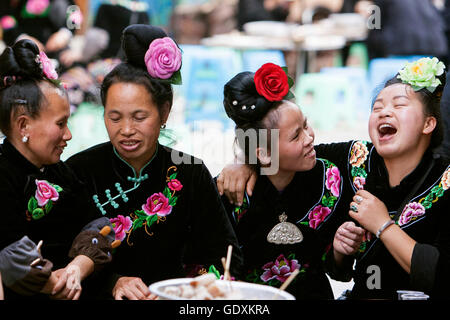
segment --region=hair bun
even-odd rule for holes
[[[43,73],[36,58],[39,54],[39,48],[33,41],[26,39],[17,41],[12,47],[7,47],[1,55],[0,58],[0,76],[16,76],[26,78],[31,78],[38,79],[43,78]]]
[[[230,118],[239,126],[245,123],[261,120],[276,103],[269,101],[257,92],[254,81],[254,72],[241,72],[235,76],[224,85],[224,104],[225,110],[229,118]]]
[[[123,30],[122,35],[122,49],[124,50],[126,57],[126,61],[134,66],[146,69],[145,61],[144,60],[145,54],[148,49],[151,42],[156,39],[161,38],[168,37],[164,30],[158,27],[150,25],[142,24],[135,24],[127,27]]]

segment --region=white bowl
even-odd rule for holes
[[[220,288],[226,292],[230,290],[237,290],[244,299],[245,300],[295,300],[295,297],[291,294],[285,291],[269,286],[237,281],[232,281],[216,280],[216,283]],[[188,285],[194,278],[178,278],[174,279],[165,280],[154,283],[149,286],[149,290],[163,300],[187,300],[177,296],[169,295],[164,292],[164,288],[170,286]]]

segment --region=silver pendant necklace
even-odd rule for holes
[[[276,224],[267,235],[267,241],[271,243],[278,244],[291,244],[300,243],[303,239],[303,235],[299,228],[295,224],[285,221],[287,220],[287,216],[284,211],[279,217],[280,223]]]

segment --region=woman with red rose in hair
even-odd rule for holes
[[[288,100],[293,96],[289,90],[293,83],[286,73],[286,69],[268,62],[255,72],[240,72],[224,86],[224,104],[227,115],[236,123],[236,140],[245,157],[245,162],[259,175],[251,195],[245,193],[243,205],[232,205],[224,195],[223,201],[233,225],[244,256],[245,281],[280,287],[297,268],[301,271],[287,289],[299,299],[333,299],[333,294],[322,263],[322,258],[331,243],[332,237],[340,221],[335,213],[342,203],[343,192],[342,188],[343,180],[338,167],[328,160],[316,158],[314,147],[314,133],[307,120],[298,106]]]
[[[118,65],[105,77],[101,89],[101,95],[104,106],[104,120],[110,141],[96,146],[72,156],[67,162],[87,186],[90,197],[85,200],[97,206],[99,216],[105,216],[109,218],[116,232],[116,238],[123,242],[114,254],[114,258],[109,270],[91,284],[85,286],[90,298],[150,299],[149,285],[157,281],[188,276],[194,269],[206,273],[212,264],[218,269],[222,269],[221,258],[226,256],[228,246],[233,245],[233,256],[231,260],[231,274],[237,278],[241,261],[240,251],[231,225],[227,217],[215,184],[208,170],[201,160],[161,145],[158,140],[161,130],[165,125],[171,109],[173,97],[172,84],[180,84],[181,52],[175,42],[160,28],[148,25],[131,25],[123,30],[122,46],[126,55],[126,61]]]

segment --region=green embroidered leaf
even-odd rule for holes
[[[353,177],[358,177],[356,176],[365,178],[367,177],[367,173],[366,172],[363,168],[357,167],[352,167],[351,173]]]
[[[60,187],[60,186],[55,184],[51,184],[55,189],[58,193],[62,191],[64,190]]]
[[[287,257],[288,260],[292,260],[295,259],[295,253],[290,253]]]
[[[332,196],[329,197],[323,196],[322,200],[322,204],[327,207],[332,208],[334,205],[335,200],[336,202],[336,197]]]
[[[167,187],[166,186],[163,192],[163,193],[169,200],[171,197],[171,192],[169,188]]]
[[[168,177],[170,178],[168,179],[172,180],[176,178],[177,174],[178,173],[174,173]]]
[[[137,210],[133,213],[136,215],[136,219],[133,222],[132,226],[132,230],[142,227],[143,223],[147,220],[148,215],[142,210]]]
[[[142,219],[146,219],[147,215],[145,212],[146,211],[140,210],[135,210],[134,214],[139,218]]]
[[[36,197],[31,197],[28,203],[28,211],[31,213],[37,208],[38,204],[36,199],[34,198]]]
[[[138,228],[142,227],[143,224],[145,220],[140,218],[139,218],[135,220],[134,219],[132,226],[132,230],[136,230]]]
[[[433,188],[432,191],[434,191],[434,192],[436,196],[436,197],[440,197],[443,196],[445,190],[441,187],[439,186],[437,186]]]
[[[367,242],[366,244],[366,242],[362,242],[359,248],[359,252],[364,252],[366,249]]]
[[[169,205],[174,206],[175,206],[178,198],[179,197],[175,196],[169,199]]]
[[[146,221],[148,227],[149,227],[155,222],[159,219],[158,218],[156,214],[149,216],[147,216]]]
[[[51,201],[50,199],[45,206],[44,209],[47,214],[51,209],[52,209],[53,205],[52,199]]]
[[[219,272],[214,265],[211,265],[209,268],[208,273],[212,273],[217,277],[215,278],[220,279],[220,274]]]
[[[43,209],[41,208],[37,208],[33,210],[32,215],[33,219],[37,220],[38,219],[42,218],[45,214]]]
[[[430,201],[424,200],[422,203],[422,204],[425,209],[428,209],[432,206],[432,202]]]
[[[309,226],[309,222],[305,221],[299,223],[303,225]]]

